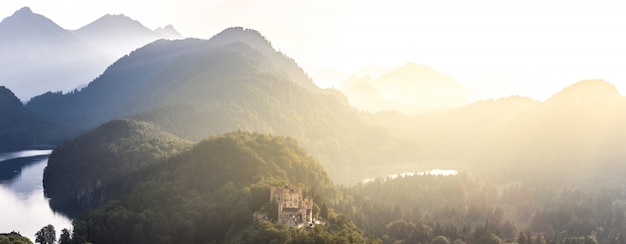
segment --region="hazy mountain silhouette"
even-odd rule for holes
[[[393,128],[401,134],[418,141],[419,155],[422,160],[437,161],[440,168],[446,165],[442,162],[449,161],[460,162],[447,167],[467,167],[483,149],[488,141],[499,131],[513,121],[517,120],[521,115],[539,105],[540,103],[529,98],[516,96],[511,97],[479,101],[460,107],[441,112],[418,114],[410,116],[395,112],[382,112],[375,115],[379,125]]]
[[[347,97],[351,105],[359,109],[371,112],[390,111],[397,111],[408,114],[412,114],[436,112],[447,110],[447,107],[426,107],[395,101],[391,99],[385,99],[381,93],[373,84],[374,81],[368,76],[360,77],[353,76],[346,80],[340,89]]]
[[[412,63],[408,63],[403,66],[386,73],[377,78],[373,79],[368,76],[361,77],[354,76],[345,81],[341,89],[347,96],[353,105],[361,109],[367,110],[375,112],[389,110],[396,110],[409,114],[439,111],[463,105],[468,102],[464,96],[468,95],[467,89],[462,86],[446,74],[435,70],[427,66]],[[367,87],[369,86],[370,93],[363,93],[361,88]],[[373,89],[378,92],[372,93]]]
[[[498,150],[484,152],[484,159],[490,162],[497,161],[504,163],[503,168],[523,162],[523,170],[533,170],[540,166],[545,174],[553,174],[557,172],[574,177],[584,174],[589,170],[607,169],[609,173],[623,172],[622,167],[615,167],[626,155],[622,147],[626,144],[626,129],[623,125],[626,120],[626,101],[612,84],[599,80],[585,80],[574,84],[564,89],[550,98],[545,102],[528,111],[500,131],[488,147]]]
[[[408,63],[403,66],[387,73],[378,78],[373,81],[373,86],[380,90],[384,97],[398,101],[412,104],[420,106],[439,107],[445,107],[458,106],[467,103],[466,99],[462,97],[466,91],[461,85],[445,73],[434,70],[427,66],[412,63]]]
[[[171,34],[165,35],[149,30],[138,22],[124,16],[114,16],[108,15],[76,31],[70,31],[62,28],[46,17],[32,12],[28,7],[24,7],[0,22],[0,84],[10,88],[22,101],[26,101],[33,96],[49,91],[71,91],[80,85],[87,83],[104,71],[106,67],[123,55],[150,42],[162,38],[172,38],[176,32],[171,27],[161,30]]]
[[[171,25],[164,28],[160,28],[154,31],[149,29],[136,20],[124,15],[112,15],[108,14],[73,32],[77,37],[89,43],[110,56],[113,60],[117,59],[130,52],[144,45],[159,39],[178,39],[182,37]]]
[[[92,47],[82,41],[44,16],[32,12],[29,8],[25,7],[17,11],[11,16],[4,19],[0,23],[0,82],[15,92],[22,100],[26,100],[32,96],[51,90],[71,90],[79,84],[90,80],[103,70],[110,61]]]
[[[395,151],[411,144],[402,145],[389,134],[370,128],[362,121],[357,111],[350,107],[345,98],[338,91],[318,89],[296,63],[291,59],[273,49],[270,43],[256,31],[239,28],[230,28],[207,40],[192,39],[169,41],[163,40],[154,42],[141,48],[122,58],[109,67],[103,74],[80,91],[71,94],[47,93],[33,98],[26,106],[38,114],[55,122],[73,126],[78,132],[92,128],[112,119],[126,117],[153,122],[168,131],[186,139],[199,140],[212,135],[238,130],[293,136],[328,167],[332,174],[343,175],[343,180],[350,180],[350,173],[356,175],[364,172],[361,167],[382,157],[392,160],[399,156]],[[374,145],[396,143],[392,150],[385,149],[385,153],[378,153]],[[375,130],[376,134],[369,133],[369,129]]]
[[[182,35],[171,25],[167,25],[163,27],[159,27],[154,30],[154,32],[159,33],[163,38],[168,39],[178,39],[182,38]]]

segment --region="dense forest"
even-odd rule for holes
[[[582,189],[570,187],[557,187],[553,185],[529,186],[521,183],[491,184],[466,174],[453,176],[418,175],[393,178],[380,178],[375,181],[339,188],[345,198],[335,206],[335,211],[345,214],[368,235],[378,237],[387,243],[462,243],[626,243],[626,229],[624,201],[626,194],[620,187],[589,189]],[[435,239],[445,239],[449,242],[435,242]]]

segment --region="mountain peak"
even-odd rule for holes
[[[298,83],[310,91],[318,92],[322,90],[314,84],[308,76],[295,61],[279,51],[274,49],[270,41],[258,31],[242,27],[230,27],[213,36],[209,40],[209,45],[212,47],[222,47],[236,43],[240,43],[258,51],[276,64],[274,68],[282,70],[278,73],[282,73],[283,77],[281,77]]]
[[[5,31],[8,33],[18,33],[22,34],[27,33],[35,33],[43,35],[42,31],[43,32],[47,32],[51,31],[55,32],[64,31],[64,29],[57,25],[51,20],[42,15],[31,12],[33,11],[28,7],[23,7],[15,12],[14,14],[2,20],[0,27],[0,32]]]
[[[26,6],[24,7],[23,7],[15,12],[14,15],[20,15],[29,14],[33,14],[32,10],[28,7]]]
[[[123,14],[107,14],[87,25],[79,29],[79,31],[102,31],[102,29],[111,28],[127,29],[128,28],[138,28],[143,29],[145,28],[140,22],[129,17]]]
[[[105,14],[105,15],[100,18],[103,19],[120,20],[129,20],[134,21],[133,19],[123,14]]]
[[[4,19],[3,22],[25,22],[26,20],[33,19],[38,19],[37,16],[41,17],[46,18],[32,12],[32,10],[28,7],[22,7],[22,8],[14,12],[14,14]]]
[[[213,43],[221,46],[230,44],[234,42],[241,42],[245,43],[251,47],[265,53],[266,52],[273,52],[275,51],[271,45],[271,44],[262,34],[255,30],[242,27],[230,27],[213,36],[210,40]]]
[[[21,107],[22,105],[21,101],[17,98],[13,92],[7,88],[3,86],[0,86],[0,109],[5,108],[10,108]]]
[[[571,85],[565,88],[555,95],[551,97],[548,101],[588,102],[589,101],[599,101],[618,100],[622,98],[619,92],[616,87],[612,84],[608,82],[601,80],[582,80]]]
[[[154,30],[154,32],[158,33],[165,37],[165,38],[174,39],[182,38],[182,35],[172,26],[174,25],[167,25],[163,27],[159,27]]]
[[[445,73],[435,70],[428,66],[408,62],[403,66],[389,72],[377,79],[377,83],[401,87],[408,85],[418,86],[421,89],[434,89],[447,90],[451,91],[464,89],[455,80]]]

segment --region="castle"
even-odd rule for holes
[[[307,198],[303,198],[302,187],[298,187],[295,189],[291,188],[287,185],[280,187],[276,187],[272,186],[270,189],[270,201],[275,200],[278,204],[278,218],[275,223],[284,224],[290,226],[298,226],[300,227],[306,224],[313,222],[313,216],[312,212],[313,206],[313,201]]]

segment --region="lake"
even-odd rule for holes
[[[57,238],[63,228],[71,229],[71,220],[59,213],[55,213],[50,207],[47,199],[44,195],[42,182],[43,176],[43,171],[47,164],[49,154],[52,150],[26,150],[22,151],[9,153],[0,153],[0,233],[4,233],[15,231],[28,238],[34,241],[36,232],[46,225],[51,224],[55,227]]]

